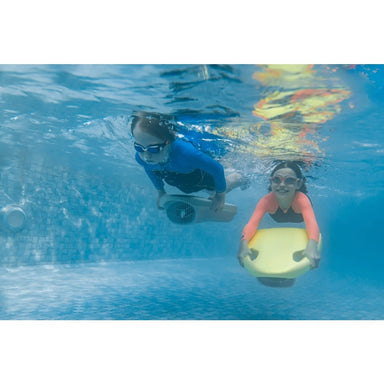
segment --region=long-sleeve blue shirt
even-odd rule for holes
[[[226,191],[226,184],[223,166],[218,162],[199,150],[191,143],[178,138],[171,144],[169,160],[162,164],[149,164],[142,160],[138,152],[135,157],[137,162],[144,167],[145,170],[156,189],[161,190],[164,188],[164,183],[161,177],[152,172],[155,171],[167,171],[187,174],[192,172],[197,169],[204,171],[211,175],[214,179],[216,192],[219,193]]]

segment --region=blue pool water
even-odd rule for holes
[[[20,231],[0,230],[0,319],[52,319],[221,320],[384,319],[382,235],[382,214],[384,207],[384,166],[383,67],[376,65],[331,65],[302,66],[294,68],[242,65],[1,65],[0,70],[0,208],[15,205],[25,212],[25,221]],[[210,147],[223,164],[242,171],[252,180],[249,189],[231,191],[226,200],[238,206],[238,213],[230,223],[202,223],[191,226],[179,226],[168,221],[164,213],[155,208],[156,193],[143,171],[135,161],[129,127],[131,113],[138,110],[172,113],[177,116],[181,132]],[[291,289],[274,289],[263,286],[237,264],[236,253],[241,232],[259,198],[266,192],[268,175],[274,159],[295,158],[303,161],[309,191],[324,240],[320,268],[300,277]],[[266,217],[262,224],[266,227],[276,225]]]

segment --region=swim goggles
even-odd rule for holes
[[[287,185],[294,185],[297,181],[301,180],[299,179],[291,176],[285,177],[278,176],[274,176],[270,178],[271,183],[276,184],[280,184],[283,182]]]
[[[134,147],[137,152],[142,153],[147,151],[152,154],[157,154],[161,152],[169,142],[168,139],[167,141],[161,144],[156,144],[147,146],[143,146],[135,142],[134,143]]]

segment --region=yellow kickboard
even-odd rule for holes
[[[305,250],[308,240],[308,236],[306,230],[301,228],[271,228],[269,229],[261,229],[257,231],[255,235],[251,240],[249,244],[250,248],[258,251],[257,257],[253,260],[249,257],[244,258],[244,267],[253,275],[257,277],[268,277],[295,278],[307,272],[310,268],[310,262],[308,258],[299,256],[301,251]]]

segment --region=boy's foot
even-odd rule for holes
[[[227,185],[227,193],[235,188],[240,187],[241,191],[247,189],[250,185],[250,181],[248,177],[244,176],[237,172],[233,172],[226,177]]]

